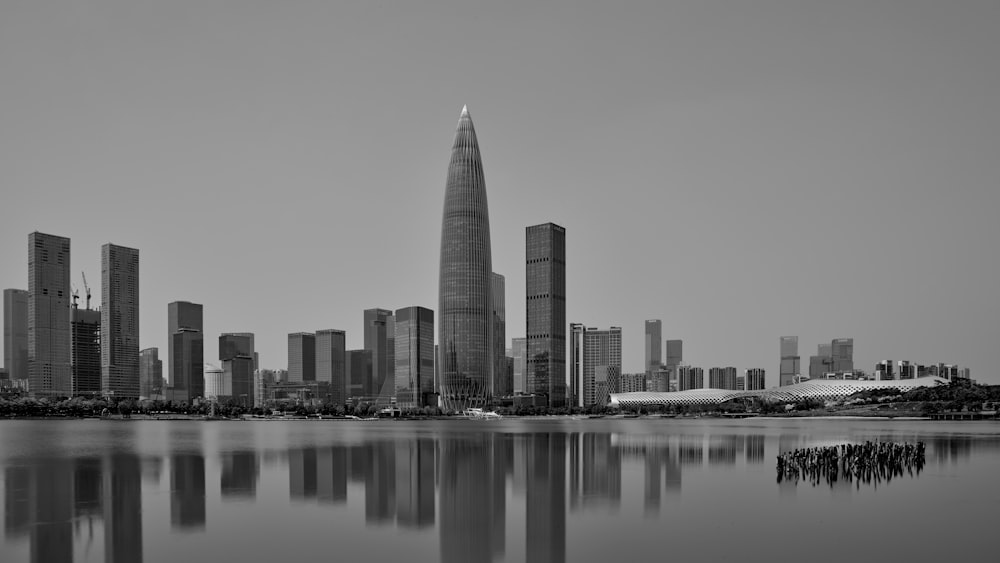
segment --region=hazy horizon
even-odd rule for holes
[[[662,339],[683,339],[685,362],[703,367],[765,368],[769,387],[777,384],[779,336],[797,335],[804,374],[819,342],[854,337],[856,367],[871,372],[880,359],[957,363],[982,382],[1000,384],[989,355],[1000,338],[999,262],[993,245],[1000,240],[1000,97],[1000,2],[808,1],[584,3],[371,2],[90,0],[85,2],[10,0],[0,5],[0,73],[6,80],[0,104],[0,170],[4,170],[0,243],[0,287],[27,289],[28,234],[35,230],[71,238],[73,280],[83,293],[81,270],[100,305],[100,245],[108,242],[140,249],[141,347],[167,348],[167,303],[181,299],[203,304],[207,362],[217,362],[217,336],[224,332],[253,332],[263,368],[286,368],[287,333],[334,328],[347,331],[347,348],[361,348],[364,308],[436,307],[442,206],[451,144],[462,106],[468,104],[481,148],[490,210],[493,269],[506,277],[507,340],[524,335],[524,227],[551,221],[567,229],[567,322],[623,329],[623,372],[643,371],[645,319],[663,319]]]

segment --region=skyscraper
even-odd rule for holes
[[[85,395],[95,395],[101,393],[101,347],[100,343],[101,315],[99,310],[85,309],[80,309],[74,305],[71,312],[71,358],[72,388],[74,396]]]
[[[611,327],[607,330],[600,330],[575,323],[571,325],[572,338],[571,343],[571,384],[574,390],[575,406],[586,407],[597,405],[604,405],[608,402],[610,393],[618,392],[618,385],[621,375],[621,327]]]
[[[491,314],[492,332],[491,348],[493,371],[493,381],[492,396],[498,398],[504,395],[503,383],[504,379],[503,375],[506,370],[506,358],[505,354],[506,340],[505,296],[505,279],[503,275],[493,272],[491,276],[491,306],[490,310]]]
[[[526,327],[528,347],[527,368],[528,392],[547,396],[549,406],[560,407],[566,404],[566,260],[565,229],[553,222],[526,227],[526,278],[527,312]]]
[[[371,384],[372,394],[376,395],[376,404],[383,406],[390,404],[394,394],[394,358],[395,348],[393,342],[395,332],[393,312],[389,310],[375,308],[364,310],[364,349],[371,351],[372,355],[372,374],[373,380]]]
[[[676,340],[666,340],[666,354],[665,363],[668,374],[666,383],[668,391],[675,391],[679,389],[679,383],[678,368],[683,362],[683,341],[678,339]]]
[[[492,324],[490,320],[490,281],[492,269],[489,219],[485,181],[477,137],[468,110],[464,106],[459,120],[448,170],[442,222],[440,261],[438,322],[441,400],[446,409],[461,410],[469,406],[482,406],[490,402],[492,386]]]
[[[527,380],[527,338],[512,338],[512,344],[513,366],[513,390],[515,394],[528,393]]]
[[[372,354],[370,350],[359,349],[361,350],[348,350],[345,355],[345,360],[346,374],[345,381],[347,388],[347,396],[351,399],[358,399],[369,400],[371,395]]]
[[[853,360],[853,338],[834,339],[831,343],[831,359],[832,371],[839,373],[849,371],[853,371],[854,367]]]
[[[102,366],[101,383],[102,393],[119,398],[139,398],[139,250],[108,243],[102,246],[102,297],[101,320],[101,362]]]
[[[751,391],[752,390],[761,390],[765,389],[765,369],[755,368],[757,369],[749,369],[745,370],[745,390]]]
[[[779,386],[793,385],[795,376],[800,373],[800,358],[798,352],[798,336],[781,336],[780,342]]]
[[[4,366],[10,379],[28,379],[28,316],[29,291],[19,289],[5,289],[3,306],[4,324]]]
[[[68,238],[36,232],[29,234],[28,359],[28,373],[30,392],[35,395],[69,396],[72,390],[71,382],[70,242]]]
[[[713,389],[736,390],[737,371],[735,367],[727,367],[723,368],[715,367],[709,369],[709,388]]]
[[[394,337],[395,351],[394,381],[397,405],[401,408],[416,408],[431,405],[430,398],[433,394],[434,346],[434,312],[424,307],[412,306],[395,311],[395,333]]]
[[[154,347],[141,350],[139,366],[140,368],[140,398],[148,398],[162,394],[163,376],[163,364],[158,355],[158,348]]]
[[[659,369],[662,363],[662,351],[663,341],[661,340],[662,328],[662,324],[659,319],[645,320],[645,369],[648,374]]]
[[[344,406],[346,399],[346,333],[341,330],[328,329],[316,331],[315,340],[316,381],[329,383],[330,389],[329,402],[333,405]]]
[[[255,337],[253,333],[245,332],[237,333],[224,333],[219,336],[219,362],[237,357],[251,357],[254,361],[254,370],[259,369],[255,347]]]
[[[168,346],[170,382],[174,390],[174,400],[189,401],[204,396],[204,346],[203,323],[203,305],[185,301],[177,301],[168,304]]]
[[[302,332],[288,334],[288,382],[299,383],[316,380],[316,347],[315,334]]]
[[[683,366],[678,366],[678,390],[681,391],[693,389],[699,389],[704,388],[704,374],[703,369],[699,367]]]

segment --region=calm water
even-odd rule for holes
[[[3,503],[0,561],[78,562],[277,561],[440,561],[445,562],[556,561],[780,561],[792,558],[814,561],[867,560],[877,555],[906,561],[937,561],[978,555],[992,561],[998,550],[996,525],[1000,503],[1000,424],[869,421],[531,420],[411,422],[124,422],[92,421],[0,421],[0,493]],[[928,461],[920,473],[877,483],[777,483],[775,465],[777,453],[800,447],[870,440],[925,441]]]

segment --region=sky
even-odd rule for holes
[[[551,221],[567,229],[567,322],[623,327],[623,371],[643,370],[644,319],[662,318],[664,339],[684,339],[684,361],[702,367],[766,368],[769,386],[777,383],[780,335],[797,335],[804,371],[818,343],[853,336],[856,366],[871,371],[880,359],[959,363],[981,382],[1000,383],[993,347],[1000,342],[999,260],[1000,220],[1000,2],[903,0],[566,2],[238,0],[3,0],[0,8],[0,287],[27,288],[27,235],[35,230],[71,238],[73,279],[84,271],[99,304],[101,244],[109,242],[140,249],[140,346],[167,349],[167,303],[181,299],[203,304],[207,362],[215,362],[219,332],[254,332],[262,367],[285,368],[288,332],[346,329],[348,348],[361,348],[364,308],[436,307],[441,217],[450,147],[462,106],[467,103],[479,137],[489,201],[494,271],[506,275],[507,337],[524,336],[524,227]]]

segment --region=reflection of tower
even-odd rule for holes
[[[702,436],[682,436],[679,446],[679,456],[681,465],[695,466],[699,466],[703,464],[703,441]]]
[[[581,435],[582,443],[582,456],[579,461],[582,467],[579,495],[580,493],[583,506],[605,504],[614,509],[619,508],[621,496],[621,453],[617,447],[612,445],[610,433],[585,433]]]
[[[659,514],[661,505],[661,485],[665,453],[665,447],[659,447],[655,444],[651,444],[645,449],[644,456],[644,477],[645,484],[644,507],[644,512],[647,517],[651,516],[655,516]]]
[[[420,528],[433,525],[435,517],[434,480],[434,443],[432,439],[423,438],[415,440],[401,440],[397,442],[395,455],[396,465],[396,507],[397,521],[400,526]]]
[[[293,449],[288,451],[289,483],[289,494],[292,500],[315,498],[317,494],[317,448],[306,448],[304,449]]]
[[[47,460],[27,466],[8,467],[5,473],[5,529],[8,538],[28,534],[30,538],[30,561],[45,563],[52,561],[72,561],[73,538],[72,533],[74,472],[72,462],[68,460]]]
[[[748,464],[756,464],[763,463],[765,455],[764,453],[765,437],[764,435],[747,435],[745,443],[746,460]]]
[[[105,561],[109,563],[115,562],[140,563],[143,557],[142,542],[141,477],[141,469],[139,457],[133,454],[114,454],[106,460],[103,489],[104,495]]]
[[[739,436],[731,435],[724,435],[722,436],[711,436],[709,444],[708,455],[708,461],[710,465],[722,464],[731,465],[736,463],[737,451],[740,445]]]
[[[317,498],[320,502],[339,503],[346,502],[347,496],[346,482],[347,478],[347,449],[342,446],[332,446],[334,447],[317,450]]]
[[[395,516],[395,451],[391,442],[377,442],[368,446],[368,454],[371,461],[365,481],[365,517],[366,523],[391,523]]]
[[[5,492],[4,497],[4,527],[5,535],[8,539],[18,537],[27,533],[31,526],[30,509],[30,497],[29,493],[31,477],[31,470],[26,466],[15,466],[6,467],[4,473]]]
[[[238,497],[255,498],[257,479],[259,471],[256,453],[252,451],[225,453],[222,458],[221,487],[221,494],[223,498],[232,497]]]
[[[495,488],[488,481],[496,476],[492,475],[491,451],[494,440],[488,434],[443,439],[441,447],[440,489],[439,503],[441,514],[440,528],[441,563],[490,562],[499,550],[495,544],[504,540],[494,536],[494,519],[506,517],[497,513],[495,502]]]
[[[205,525],[206,510],[205,505],[205,463],[202,454],[173,454],[171,462],[171,523],[174,528],[182,528],[203,529]]]
[[[528,478],[526,534],[526,562],[561,562],[566,560],[565,458],[566,454],[566,435],[562,433],[534,434],[528,444]]]

